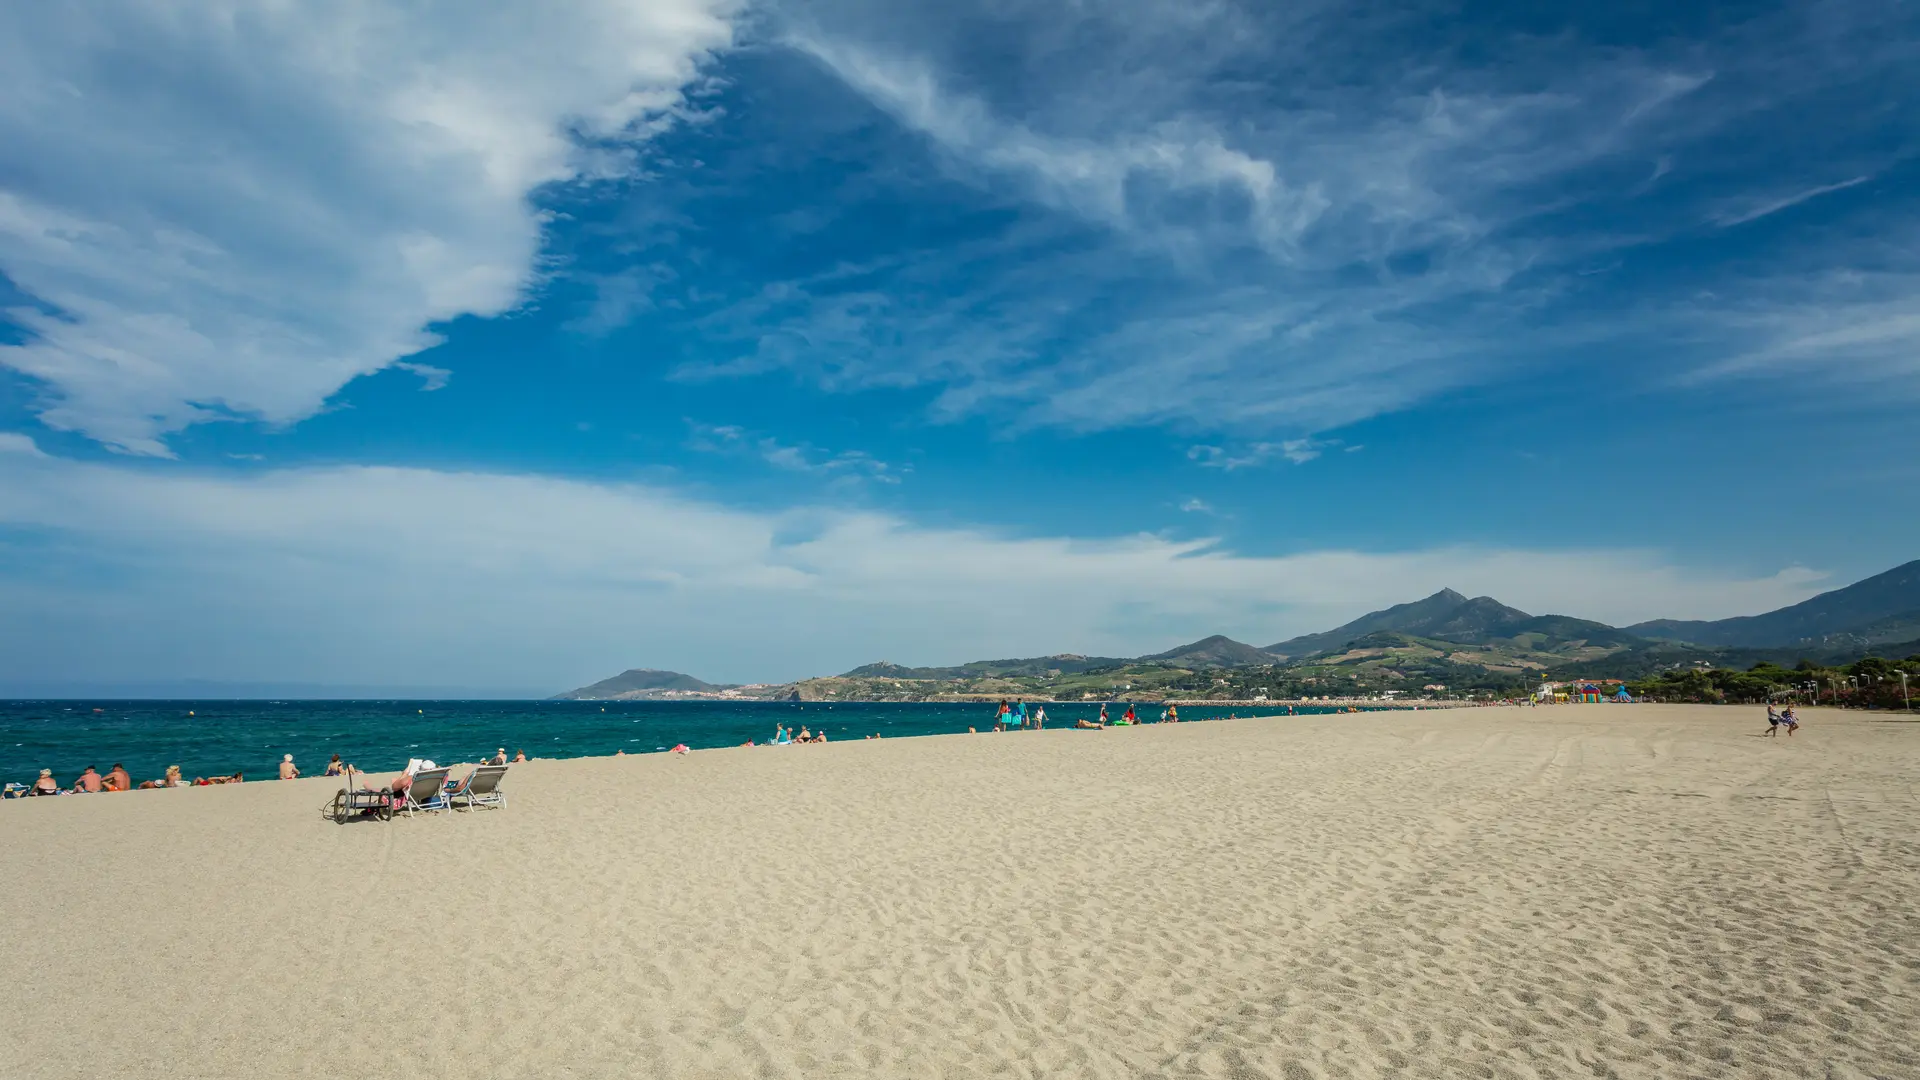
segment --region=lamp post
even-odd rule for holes
[[[1912,708],[1910,698],[1908,694],[1908,674],[1904,671],[1897,672],[1901,680],[1904,707],[1910,712]]]

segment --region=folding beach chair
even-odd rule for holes
[[[433,812],[450,808],[451,804],[443,788],[450,769],[442,767],[415,772],[401,808],[410,816],[416,811]]]
[[[507,771],[507,765],[484,765],[475,768],[472,773],[448,791],[447,796],[450,805],[458,806],[463,801],[468,807],[481,806],[504,808],[505,796],[497,787]]]

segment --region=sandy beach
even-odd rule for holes
[[[1069,730],[526,763],[510,771],[508,809],[335,826],[320,816],[338,781],[325,779],[0,804],[0,941],[9,983],[0,1017],[0,1073],[23,1078],[162,1073],[179,1076],[964,1077],[1887,1077],[1920,1075],[1920,722],[1810,709],[1796,738],[1764,739],[1758,710],[1683,706],[1566,706],[1263,719],[1090,732]]]

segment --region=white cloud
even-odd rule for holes
[[[642,138],[677,107],[704,56],[729,44],[736,0],[555,0],[549,4],[377,4],[82,0],[59,4],[7,4],[0,18],[0,271],[46,306],[8,313],[32,339],[0,350],[0,361],[43,383],[42,421],[136,453],[165,454],[164,435],[196,421],[235,415],[286,423],[309,415],[345,383],[436,343],[431,325],[462,315],[494,315],[514,307],[534,275],[542,221],[527,199],[539,187],[606,170],[608,157],[584,154],[575,133],[611,140]]]
[[[1871,178],[1867,176],[1857,176],[1846,180],[1814,187],[1783,196],[1776,196],[1749,203],[1737,209],[1728,209],[1715,216],[1714,221],[1724,227],[1738,226],[1774,214],[1827,194],[1847,189],[1867,182]]]
[[[837,272],[768,284],[707,321],[716,338],[742,343],[734,357],[685,366],[683,377],[745,377],[789,367],[833,389],[934,384],[936,418],[991,413],[1020,425],[1092,430],[1153,424],[1254,438],[1317,433],[1522,369],[1581,364],[1576,346],[1621,342],[1639,329],[1618,310],[1645,305],[1646,260],[1628,255],[1675,239],[1697,243],[1701,224],[1751,219],[1850,185],[1833,176],[1875,175],[1895,153],[1864,124],[1816,121],[1873,70],[1898,101],[1913,97],[1911,18],[1878,5],[1833,0],[1642,47],[1595,47],[1576,14],[1564,34],[1520,36],[1498,18],[1475,24],[1478,62],[1390,16],[1357,17],[1341,5],[1111,0],[900,5],[871,0],[781,0],[773,35],[887,117],[930,154],[905,151],[876,171],[924,183],[927,163],[1018,223],[992,244],[885,253],[886,271],[848,277]],[[1659,384],[1676,368],[1727,355],[1726,342],[1702,338],[1637,349],[1642,369],[1619,373],[1627,386]],[[1663,297],[1725,277],[1714,258],[1691,255],[1686,283],[1655,274]]]
[[[1209,540],[1177,541],[1157,536],[1009,538],[974,529],[925,527],[891,515],[803,505],[767,512],[731,509],[664,490],[533,476],[345,466],[230,474],[16,456],[0,469],[0,526],[29,526],[0,538],[0,676],[116,678],[170,677],[446,685],[550,684],[556,691],[636,665],[687,670],[711,679],[783,678],[843,670],[880,656],[913,663],[1070,651],[1132,656],[1215,631],[1262,643],[1334,625],[1363,611],[1426,595],[1446,585],[1521,606],[1622,622],[1657,616],[1712,617],[1763,610],[1807,597],[1822,578],[1798,569],[1752,580],[1673,565],[1652,552],[1450,549],[1392,552],[1321,551],[1272,558],[1236,554]]]
[[[0,453],[14,454],[32,457],[46,457],[33,438],[24,434],[8,432],[0,432]]]
[[[689,449],[707,453],[753,456],[771,466],[786,471],[843,479],[867,479],[883,483],[898,484],[905,469],[897,469],[863,451],[847,450],[834,453],[805,444],[787,444],[771,436],[754,434],[736,425],[710,425],[689,421],[692,434],[687,443]]]
[[[436,391],[447,387],[453,373],[448,369],[422,363],[400,361],[390,365],[397,369],[407,371],[420,377],[422,381],[421,391],[426,392]]]
[[[1187,454],[1188,458],[1204,467],[1217,468],[1228,471],[1265,464],[1277,457],[1298,465],[1318,459],[1326,449],[1340,445],[1339,439],[1298,438],[1274,442],[1255,442],[1235,451],[1218,446],[1201,444],[1190,447]]]

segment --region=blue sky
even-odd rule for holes
[[[1608,621],[1742,614],[1788,603],[1912,558],[1920,461],[1920,15],[1900,3],[1608,5],[1600,13],[1430,4],[733,2],[576,0],[522,15],[511,5],[155,5],[99,0],[0,14],[0,683],[189,677],[554,691],[636,665],[742,681],[826,673],[878,658],[924,663],[1049,652],[1144,653],[1217,631],[1263,644],[1447,586]]]

